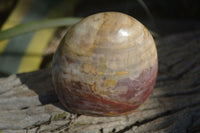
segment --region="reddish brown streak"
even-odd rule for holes
[[[55,80],[58,84],[55,86],[57,94],[60,100],[65,107],[70,111],[81,114],[100,116],[115,116],[129,113],[131,112],[143,103],[151,93],[156,80],[157,72],[157,62],[154,66],[148,69],[144,70],[140,76],[135,80],[133,80],[133,81],[128,78],[118,81],[116,87],[119,86],[128,86],[128,90],[127,93],[118,95],[120,97],[127,100],[127,102],[122,102],[119,100],[114,99],[110,100],[104,98],[96,95],[89,90],[91,90],[90,86],[84,83],[76,82],[71,81],[71,82],[64,83],[60,83],[59,78],[55,79]],[[144,92],[140,93],[141,89],[142,91]],[[129,99],[132,98],[131,102]],[[139,87],[140,89],[136,89]]]

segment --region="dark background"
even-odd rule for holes
[[[200,22],[199,24],[200,16],[200,1],[196,0],[143,0],[143,1],[148,8],[152,16],[148,15],[144,8],[140,3],[139,0],[94,0],[96,1],[88,0],[83,0],[78,2],[75,8],[75,16],[84,16],[84,17],[94,13],[105,11],[119,11],[130,15],[134,17],[140,21],[146,26],[152,30],[160,34],[161,35],[167,35],[172,33],[181,32],[192,30],[200,29]]]
[[[139,0],[63,0],[63,2],[70,1],[73,5],[73,16],[81,17],[85,17],[92,14],[99,12],[108,11],[117,11],[125,13],[130,15],[134,17],[143,23],[146,27],[162,36],[163,35],[167,35],[173,33],[181,32],[200,29],[200,22],[199,24],[200,17],[200,0],[142,0],[148,8],[150,12],[147,13],[142,5]],[[9,14],[15,6],[18,0],[0,0],[0,27],[6,19]]]
[[[166,18],[183,19],[187,18],[188,19],[200,19],[199,13],[200,11],[200,1],[196,0],[143,0],[146,5],[149,9],[153,15],[153,16],[161,18]],[[77,11],[75,15],[82,16],[87,16],[93,13],[104,11],[110,11],[108,10],[115,11],[120,11],[125,13],[130,14],[140,19],[143,19],[147,17],[145,12],[143,8],[139,3],[138,1],[140,0],[92,0],[80,0],[77,5],[76,7],[76,11]]]

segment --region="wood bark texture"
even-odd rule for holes
[[[28,73],[14,75],[4,78],[0,78],[0,132],[45,132],[58,132],[81,133],[187,133],[196,133],[200,132],[200,31],[196,31],[194,32],[184,33],[163,37],[156,40],[159,62],[159,70],[156,85],[148,100],[132,113],[131,114],[118,117],[96,117],[74,114],[67,111],[65,109],[59,102],[52,85],[51,76],[51,69],[47,69]]]

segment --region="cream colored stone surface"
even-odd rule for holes
[[[60,67],[62,70],[61,77],[64,77],[65,81],[62,82],[72,81],[76,81],[85,83],[93,86],[93,92],[100,94],[105,94],[105,97],[112,94],[112,90],[105,89],[108,87],[114,87],[119,80],[126,78],[133,80],[137,78],[143,71],[151,67],[157,63],[157,53],[154,41],[151,35],[147,29],[139,22],[135,19],[130,16],[121,13],[115,12],[107,12],[93,15],[86,18],[70,28],[63,41],[59,52],[61,53],[63,63],[61,63]],[[124,94],[127,90],[126,88],[115,90],[115,93],[122,93],[123,90]]]

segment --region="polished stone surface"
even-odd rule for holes
[[[157,54],[154,41],[148,30],[139,22],[135,19],[125,14],[114,12],[106,12],[89,16],[70,28],[61,43],[55,55],[53,65],[53,78],[54,84],[61,101],[68,109],[78,113],[97,115],[117,115],[129,112],[139,106],[149,95],[153,88],[157,73]],[[124,104],[131,107],[129,109],[125,109]],[[109,109],[102,111],[103,106]],[[117,104],[117,108],[111,105]]]

